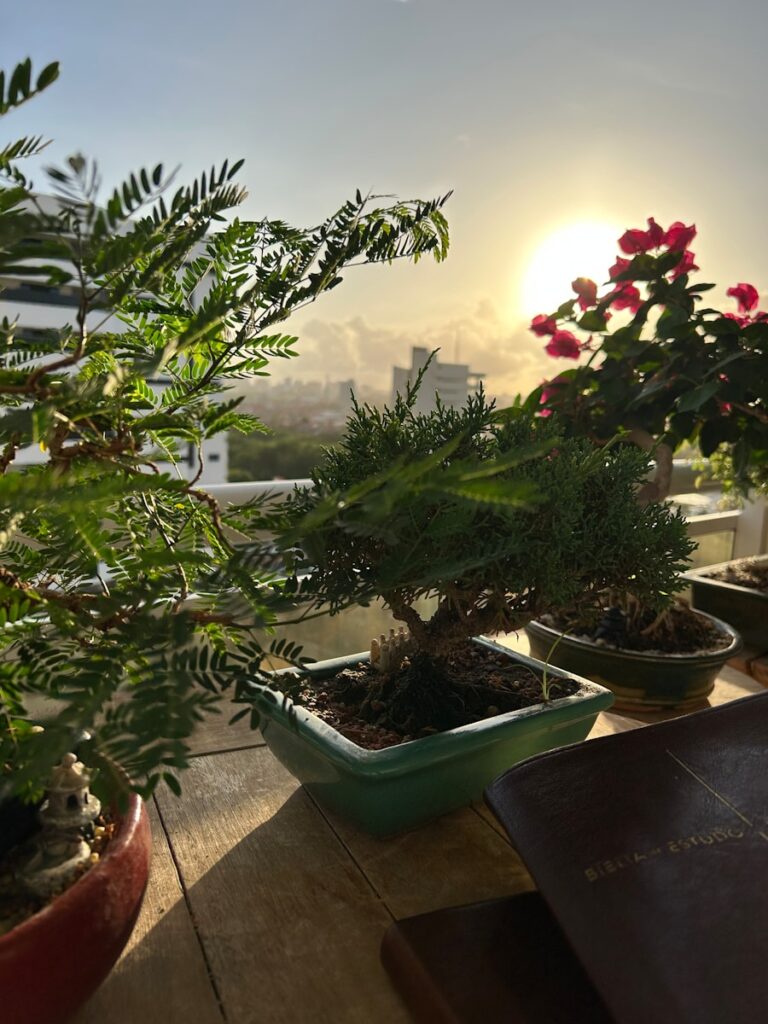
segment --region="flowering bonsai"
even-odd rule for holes
[[[604,443],[620,430],[646,450],[653,451],[657,465],[656,479],[644,489],[644,497],[664,498],[669,491],[673,452],[686,441],[695,444],[705,458],[717,453],[727,464],[731,484],[741,490],[768,484],[768,316],[760,310],[757,288],[745,282],[726,289],[734,305],[723,310],[706,305],[701,297],[716,286],[692,280],[697,268],[691,247],[697,228],[678,221],[665,230],[650,217],[646,229],[628,229],[617,242],[621,253],[607,273],[607,283],[601,286],[581,276],[573,281],[574,295],[551,313],[539,314],[531,322],[531,330],[545,341],[545,350],[553,357],[578,362],[535,389],[526,406],[545,415],[558,411],[567,433]]]
[[[384,728],[412,732],[455,725],[467,692],[453,682],[454,667],[472,647],[472,637],[515,630],[550,608],[578,608],[606,589],[622,588],[655,605],[664,604],[690,549],[683,519],[668,508],[654,503],[641,507],[634,499],[634,488],[647,470],[647,456],[636,448],[607,446],[601,449],[585,439],[565,438],[558,424],[519,407],[499,410],[480,391],[460,410],[438,403],[429,415],[413,411],[419,382],[384,411],[356,403],[340,444],[328,450],[313,474],[313,488],[299,490],[280,510],[258,524],[275,530],[290,574],[288,584],[308,610],[328,608],[333,612],[380,597],[410,634],[407,660],[389,659],[388,671],[372,674],[362,713]],[[424,599],[433,599],[432,614],[424,615]]]
[[[0,324],[0,648],[0,796],[36,797],[51,769],[77,741],[83,762],[102,771],[96,788],[120,788],[127,771],[133,787],[146,795],[162,780],[178,791],[177,772],[187,764],[188,738],[199,719],[215,710],[220,691],[260,675],[267,633],[282,599],[270,582],[272,559],[266,554],[245,564],[228,526],[239,514],[219,507],[199,484],[203,442],[224,431],[262,429],[257,417],[243,414],[226,391],[238,378],[265,371],[271,358],[293,356],[296,339],[282,328],[289,314],[337,285],[347,265],[446,255],[448,239],[440,201],[380,204],[359,194],[318,226],[300,230],[278,220],[243,221],[234,214],[247,193],[234,181],[242,163],[223,162],[173,193],[163,165],[138,171],[103,198],[96,166],[78,155],[48,173],[46,201],[24,175],[22,160],[40,152],[41,139],[25,138],[0,148],[0,283],[62,289],[72,307],[72,323],[41,331],[5,318]],[[50,65],[34,80],[28,59],[0,81],[0,115],[18,107],[57,78],[58,65]],[[197,469],[185,476],[183,455],[194,450]],[[296,645],[280,643],[283,658],[297,659]],[[19,454],[34,449],[41,459],[25,465]]]

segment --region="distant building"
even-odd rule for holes
[[[336,401],[345,407],[349,407],[351,403],[351,394],[355,392],[355,382],[353,378],[346,380],[333,382],[331,386],[333,395]]]
[[[424,413],[431,411],[435,405],[435,396],[437,392],[445,405],[455,407],[463,406],[470,394],[478,390],[481,381],[485,374],[470,370],[467,364],[443,363],[435,355],[425,372],[415,407],[416,411]],[[412,364],[411,368],[393,367],[393,400],[396,393],[405,394],[408,385],[414,381],[420,370],[424,370],[429,358],[429,351],[426,347],[414,346],[412,350]]]

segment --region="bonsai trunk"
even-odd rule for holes
[[[437,609],[430,619],[424,620],[406,599],[397,592],[384,595],[394,617],[408,627],[418,652],[436,661],[445,660],[451,652],[465,646],[475,636],[487,633],[508,632],[522,627],[532,615],[513,611],[505,601],[494,601],[490,599],[483,605],[478,605],[481,594],[458,592],[440,598]]]
[[[669,495],[673,466],[673,450],[669,445],[659,442],[648,432],[637,427],[629,432],[628,439],[645,451],[653,453],[656,465],[656,472],[654,478],[646,482],[637,493],[638,501],[643,505],[658,501],[662,501]]]

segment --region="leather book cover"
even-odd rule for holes
[[[663,723],[549,752],[513,767],[488,787],[485,797],[507,831],[584,968],[618,1024],[760,1024],[768,1020],[768,692]]]
[[[382,946],[382,961],[413,1017],[420,1024],[564,1024],[612,1024],[609,1016],[539,893],[533,892],[429,913],[395,922],[387,931]]]

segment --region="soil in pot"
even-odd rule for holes
[[[544,615],[540,618],[543,624],[571,636],[584,638],[598,645],[639,653],[691,655],[723,650],[729,646],[732,640],[731,636],[719,629],[713,621],[692,609],[682,601],[678,601],[660,616],[646,609],[629,616],[621,606],[608,606],[600,616],[589,622],[576,617]]]
[[[436,659],[417,653],[405,658],[399,670],[384,675],[368,662],[344,669],[332,677],[300,691],[299,702],[351,741],[367,749],[380,749],[544,702],[542,674],[526,666],[511,662],[507,654],[471,643],[445,658]],[[578,691],[577,682],[557,677],[548,681],[549,699],[568,696]]]
[[[768,562],[764,559],[746,559],[732,562],[713,572],[705,573],[705,577],[726,583],[751,589],[768,594]]]
[[[614,707],[619,710],[685,709],[700,706],[711,692],[721,666],[741,648],[741,640],[737,633],[723,621],[679,602],[662,616],[655,616],[636,606],[609,607],[590,620],[581,621],[575,616],[531,622],[526,628],[533,656],[608,687],[615,695]]]
[[[90,862],[84,864],[78,874],[69,884],[45,899],[31,894],[18,879],[19,871],[29,855],[31,843],[39,829],[39,825],[25,841],[9,850],[0,861],[0,936],[5,934],[28,918],[42,910],[68,888],[81,878],[104,854],[116,830],[116,825],[110,812],[101,812],[91,828],[83,830],[83,837],[91,850]]]

